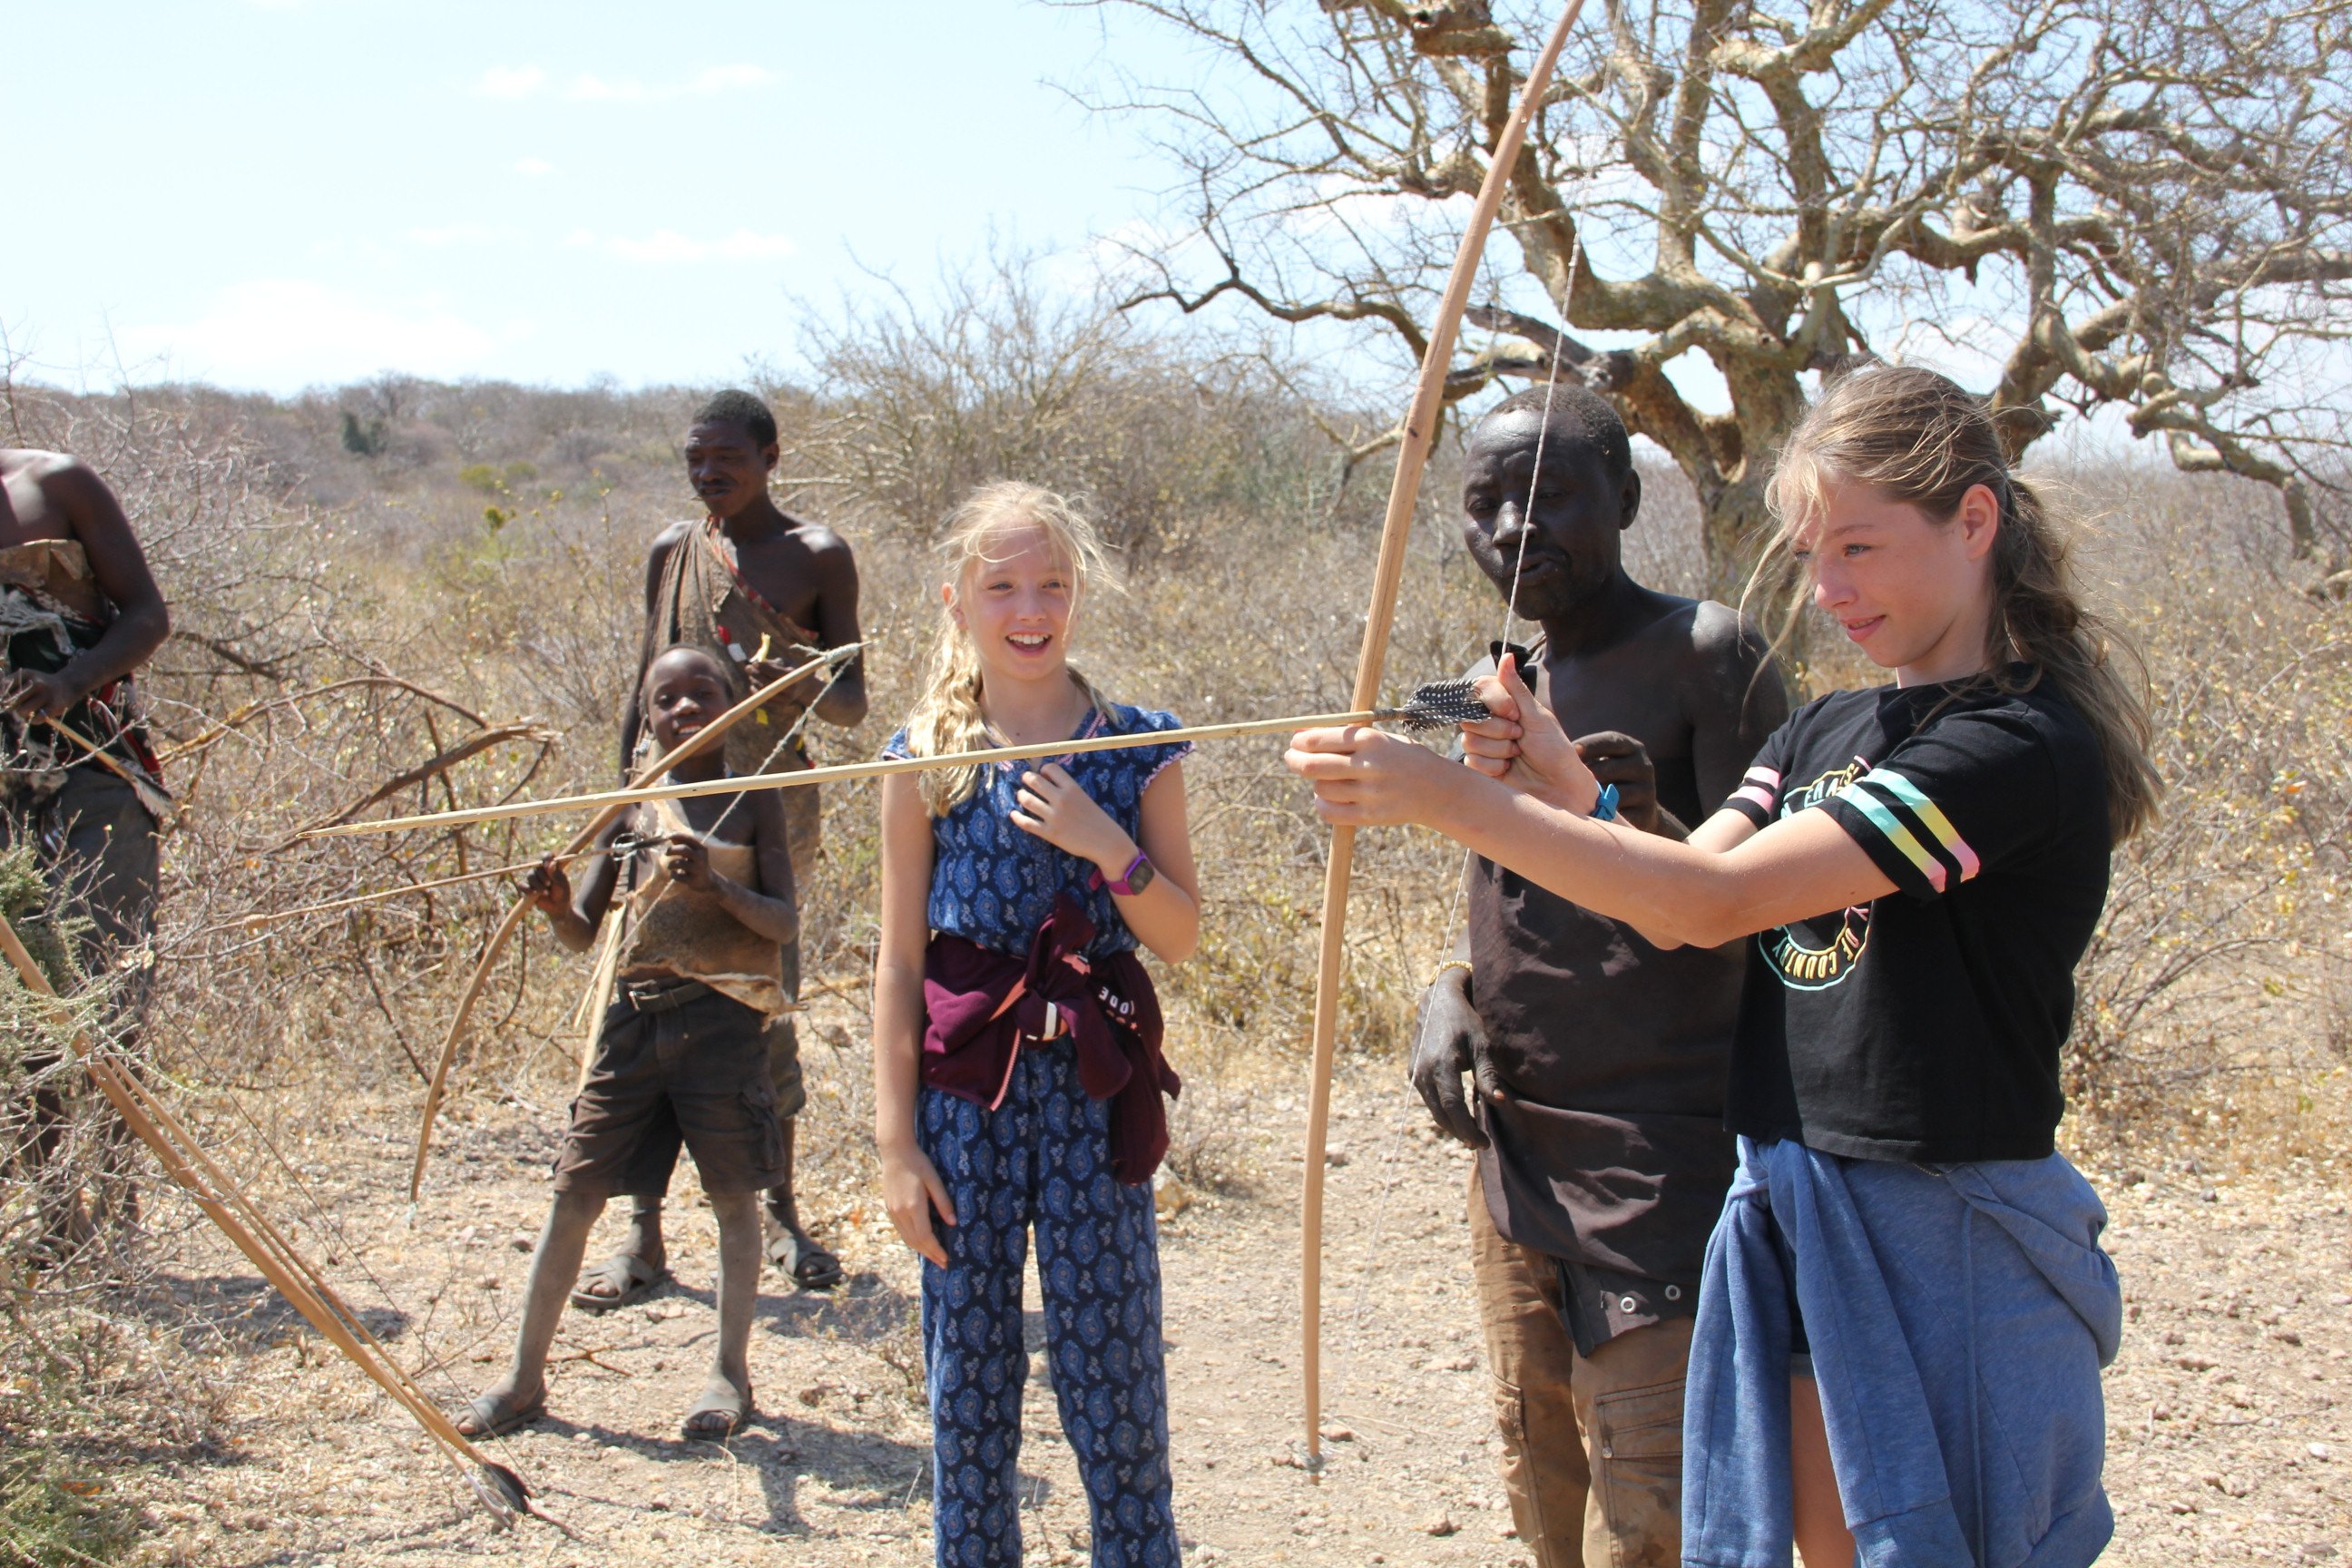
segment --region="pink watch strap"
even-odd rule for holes
[[[1107,888],[1115,896],[1133,896],[1136,890],[1131,885],[1131,879],[1138,868],[1149,863],[1148,856],[1139,850],[1117,879],[1105,880],[1098,868],[1089,873],[1089,886]]]

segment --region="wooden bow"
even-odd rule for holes
[[[247,1257],[268,1282],[331,1342],[410,1415],[441,1451],[457,1465],[503,1528],[521,1513],[541,1514],[518,1475],[475,1447],[425,1394],[311,1262],[211,1158],[181,1121],[131,1073],[106,1056],[95,1054],[64,1003],[58,1000],[54,1018],[69,1032],[74,1053],[128,1127],[152,1149],[165,1173],[192,1196],[206,1217]],[[55,1000],[57,993],[10,923],[0,915],[0,949],[29,992]]]
[[[1354,709],[1373,708],[1379,695],[1407,544],[1426,461],[1444,407],[1444,386],[1458,331],[1482,257],[1485,242],[1511,180],[1528,123],[1541,101],[1583,0],[1570,0],[1528,76],[1522,93],[1495,147],[1428,338],[1416,389],[1407,416],[1384,522],[1352,700]],[[1307,1145],[1302,1205],[1302,1366],[1308,1469],[1319,1467],[1321,1262],[1326,1147],[1347,905],[1352,870],[1354,828],[1335,826],[1327,872],[1313,1025]]]
[[[428,1154],[432,1130],[454,1059],[475,1006],[499,957],[533,906],[529,895],[519,895],[484,947],[446,1030],[427,1089],[412,1170],[408,1201],[416,1203]],[[639,772],[635,783],[644,784],[716,744],[733,724],[765,705],[798,681],[856,653],[860,644],[838,646],[779,678],[730,708],[685,742]],[[606,806],[581,828],[559,853],[571,854],[588,847],[601,831],[628,807],[625,802]]]

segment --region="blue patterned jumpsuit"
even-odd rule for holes
[[[1087,1098],[1067,1041],[1023,1047],[1005,1096],[993,1110],[933,1089],[921,1089],[919,1141],[949,1190],[960,1224],[939,1228],[950,1265],[923,1264],[921,1308],[934,1436],[934,1527],[940,1568],[1013,1568],[1021,1562],[1019,1457],[1021,1411],[1029,1363],[1023,1339],[1023,1279],[1029,1233],[1035,1234],[1051,1379],[1090,1506],[1095,1568],[1177,1568],[1181,1557],[1171,1513],[1160,1270],[1151,1188],[1121,1184],[1110,1171],[1108,1104]],[[927,915],[930,928],[1013,956],[1024,955],[1061,891],[1078,897],[1097,933],[1087,952],[1097,958],[1138,947],[1107,889],[1087,886],[1091,867],[1011,823],[1021,771],[1045,765],[1038,760],[988,768],[975,795],[934,824],[935,860]],[[1192,747],[1179,742],[1058,758],[1083,789],[1132,836],[1138,836],[1144,786]],[[1089,716],[1078,735],[1178,728],[1172,714],[1116,705]],[[885,753],[905,755],[903,730]]]

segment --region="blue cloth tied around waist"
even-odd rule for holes
[[[1840,1158],[1785,1140],[1760,1145],[1741,1137],[1738,1172],[1707,1251],[1686,1394],[1683,1562],[1709,1568],[1786,1568],[1791,1560],[1789,1369],[1793,1309],[1808,1338],[1843,1506],[1864,1568],[2071,1568],[2095,1560],[2114,1531],[2101,1479],[2105,1425],[2098,1374],[2119,1347],[2123,1306],[2115,1266],[2096,1245],[2106,1214],[2087,1182],[2062,1157],[1932,1167]]]

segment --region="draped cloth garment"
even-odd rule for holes
[[[0,671],[54,672],[102,638],[117,613],[98,584],[83,545],[77,540],[40,539],[0,548]],[[142,808],[159,824],[170,821],[176,808],[161,782],[161,768],[146,738],[136,678],[125,675],[89,695],[63,715],[63,721],[100,748],[125,773]],[[9,714],[0,716],[0,800],[21,808],[57,797],[70,768],[104,769],[77,744],[51,728]]]
[[[787,1012],[793,1005],[783,987],[779,943],[751,930],[729,910],[718,894],[691,888],[672,878],[657,847],[640,852],[640,883],[628,896],[617,973],[625,980],[667,974],[698,981],[767,1016]],[[754,847],[696,833],[677,800],[648,802],[661,835],[693,835],[704,844],[712,871],[756,890],[761,885]]]
[[[729,672],[738,700],[751,689],[743,668],[767,638],[771,662],[796,665],[821,652],[818,635],[783,615],[742,580],[717,518],[708,518],[688,532],[669,552],[646,626],[640,671],[666,648],[681,644],[701,647],[718,658]],[[806,704],[782,695],[730,728],[723,741],[728,767],[737,774],[804,770],[812,765],[803,735],[779,752],[778,744],[805,713]],[[813,874],[820,836],[820,806],[814,786],[780,791],[796,876],[804,881]]]

